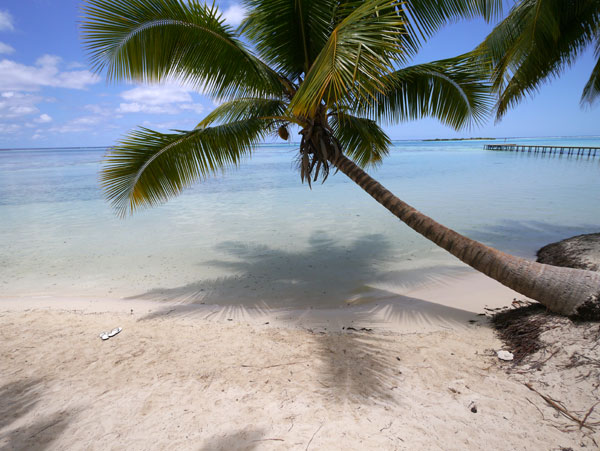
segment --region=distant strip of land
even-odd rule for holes
[[[483,137],[473,137],[471,138],[446,138],[424,139],[421,141],[465,141],[484,140],[495,140],[499,138]]]

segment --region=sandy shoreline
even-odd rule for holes
[[[0,311],[57,310],[91,313],[133,313],[141,318],[179,317],[194,320],[224,321],[229,320],[242,321],[251,325],[261,325],[268,321],[271,325],[325,331],[339,331],[348,326],[374,328],[380,331],[408,333],[463,329],[470,320],[476,320],[485,308],[508,307],[514,298],[524,299],[515,292],[480,274],[474,273],[446,280],[442,283],[431,283],[400,293],[382,289],[374,290],[366,302],[362,296],[358,302],[349,299],[341,308],[320,308],[310,299],[295,303],[296,307],[292,308],[271,307],[267,304],[250,303],[246,306],[242,304],[226,305],[205,304],[195,300],[173,298],[163,301],[140,298],[129,298],[71,297],[65,296],[58,298],[50,296],[0,297]]]
[[[276,312],[220,308],[218,315],[214,306],[162,304],[143,301],[72,299],[0,299],[0,449],[159,449],[229,450],[312,449],[441,449],[549,450],[564,447],[593,449],[597,435],[585,430],[563,432],[555,412],[526,388],[522,380],[506,373],[507,364],[496,359],[495,351],[503,347],[483,318],[471,311],[433,304],[432,299],[455,301],[451,288],[432,287],[428,293],[415,291],[413,299],[402,307],[411,312],[403,315],[382,301],[343,309]],[[490,302],[507,302],[505,291],[499,300],[476,284],[466,284],[471,294],[463,292],[465,301],[480,289],[490,297]],[[98,338],[98,332],[121,325],[123,332],[105,343]],[[586,404],[586,393],[577,393],[568,401]]]

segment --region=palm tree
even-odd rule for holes
[[[309,183],[326,178],[332,168],[341,171],[406,224],[475,269],[562,314],[599,315],[600,273],[543,265],[500,252],[450,230],[397,198],[362,169],[379,163],[388,152],[390,140],[376,121],[392,123],[429,116],[457,129],[482,120],[490,106],[489,85],[484,81],[489,69],[476,52],[412,67],[407,64],[426,38],[449,21],[464,17],[482,16],[488,19],[496,15],[502,0],[410,0],[245,0],[249,15],[236,32],[224,22],[215,6],[177,0],[89,0],[84,8],[83,37],[96,71],[107,70],[109,80],[129,80],[153,83],[175,79],[195,87],[224,102],[201,121],[195,129],[165,134],[143,128],[133,131],[108,153],[100,176],[106,195],[121,215],[166,201],[189,185],[239,163],[268,135],[276,133],[288,140],[290,125],[299,126],[301,138],[297,157],[302,181]]]
[[[497,25],[481,45],[481,50],[489,54],[494,64],[493,87],[500,95],[497,107],[497,119],[501,118],[511,106],[515,106],[526,95],[535,93],[542,83],[548,79],[559,76],[566,68],[575,62],[577,57],[587,48],[593,44],[597,61],[585,86],[581,98],[581,104],[592,104],[600,95],[600,0],[520,0],[501,23]]]

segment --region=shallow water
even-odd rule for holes
[[[0,296],[66,296],[137,297],[251,306],[292,307],[298,304],[330,307],[385,298],[390,293],[401,293],[423,284],[455,278],[469,270],[461,263],[405,226],[342,174],[331,175],[324,185],[302,186],[294,166],[295,146],[265,145],[237,170],[194,187],[165,205],[141,212],[124,220],[118,219],[102,196],[96,180],[103,151],[78,150],[0,151]],[[532,258],[540,246],[577,234],[597,232],[600,226],[600,159],[550,156],[484,151],[484,141],[440,142],[398,141],[382,166],[368,171],[402,199],[451,228],[499,249]],[[511,139],[510,143],[576,146],[600,146],[600,138]]]

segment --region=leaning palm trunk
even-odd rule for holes
[[[339,169],[393,214],[414,230],[452,254],[463,262],[510,288],[541,303],[549,309],[560,314],[589,318],[600,318],[600,273],[590,271],[546,265],[510,255],[466,237],[438,223],[398,198],[349,159],[343,155],[331,162]]]
[[[86,0],[84,38],[97,71],[106,68],[109,80],[160,82],[175,77],[219,100],[227,100],[205,117],[193,130],[162,133],[144,128],[133,131],[109,152],[100,178],[106,194],[121,215],[168,200],[193,183],[237,165],[268,135],[278,133],[283,140],[289,138],[288,126],[293,123],[302,129],[299,157],[301,179],[309,183],[328,176],[330,165],[336,166],[409,226],[479,271],[562,314],[600,318],[600,274],[539,264],[505,254],[469,239],[441,225],[398,199],[359,168],[378,163],[387,155],[392,141],[376,121],[398,122],[431,116],[456,129],[483,121],[491,104],[488,61],[477,51],[424,64],[405,65],[433,32],[458,18],[495,18],[502,4],[502,0],[366,0],[359,2],[341,2],[337,0],[243,0],[250,13],[236,32],[226,24],[217,7],[196,1],[166,0]],[[256,54],[244,45],[245,38],[255,46]]]

